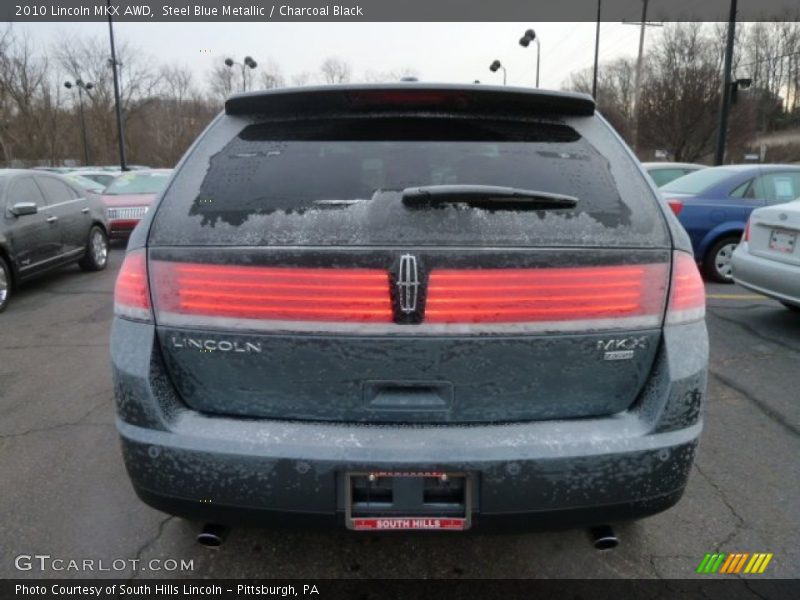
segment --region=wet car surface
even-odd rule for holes
[[[194,542],[199,526],[148,508],[137,499],[125,474],[114,424],[113,392],[107,361],[113,283],[122,258],[121,245],[113,246],[107,271],[88,275],[72,267],[21,288],[15,302],[0,318],[3,344],[0,348],[0,407],[3,417],[0,427],[0,475],[5,483],[0,510],[7,541],[0,547],[0,577],[81,577],[81,572],[21,572],[14,569],[14,556],[42,552],[61,557],[194,560],[191,573],[122,570],[121,576],[218,577],[692,577],[706,551],[771,551],[776,554],[764,577],[800,577],[800,554],[796,543],[800,530],[800,490],[795,465],[800,446],[800,411],[795,392],[800,386],[796,366],[800,351],[800,324],[794,314],[772,301],[735,286],[708,284],[711,372],[704,433],[685,497],[676,507],[636,524],[616,526],[622,544],[615,551],[600,553],[591,548],[583,529],[543,533],[452,536],[448,534],[384,534],[363,536],[352,532],[311,532],[250,528],[234,529],[220,550],[207,549]],[[116,576],[109,572],[92,574],[101,577]]]

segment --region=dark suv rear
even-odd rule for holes
[[[124,460],[137,493],[147,503],[166,512],[225,524],[282,522],[291,514],[303,523],[340,523],[354,529],[465,529],[471,526],[589,524],[656,513],[676,503],[685,487],[700,431],[707,362],[704,292],[686,236],[626,146],[598,114],[589,96],[513,88],[401,84],[394,86],[344,86],[268,91],[235,96],[182,160],[159,205],[134,233],[116,287],[112,356]]]

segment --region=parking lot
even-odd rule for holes
[[[774,552],[766,577],[800,577],[800,353],[800,315],[734,285],[707,285],[711,359],[704,434],[686,495],[675,508],[647,520],[617,527],[622,543],[616,550],[600,553],[592,549],[584,531],[491,535],[360,535],[347,532],[297,532],[235,529],[221,548],[213,551],[195,543],[197,526],[149,509],[136,498],[125,475],[114,425],[114,406],[108,352],[114,278],[124,251],[117,244],[103,273],[84,273],[74,266],[21,288],[0,320],[0,517],[5,535],[0,547],[0,577],[116,576],[285,577],[469,577],[691,577],[706,552]],[[13,558],[21,554],[44,554],[66,559],[193,559],[193,572],[19,572]]]

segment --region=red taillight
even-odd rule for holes
[[[666,321],[669,324],[677,324],[702,319],[705,315],[705,290],[703,281],[693,257],[687,253],[676,251],[674,255],[672,281]]]
[[[667,202],[669,206],[673,212],[676,216],[680,214],[684,206],[683,201],[676,199],[668,199]]]
[[[135,320],[151,320],[151,310],[149,289],[147,277],[146,254],[144,250],[136,250],[126,256],[117,278],[115,286],[114,299],[114,311],[116,315]]]
[[[750,241],[749,240],[750,234],[750,227],[751,221],[748,217],[745,227],[741,241],[746,242]]]
[[[389,289],[388,271],[369,269],[304,268],[239,266],[152,261],[151,266],[155,302],[159,317],[200,316],[224,318],[291,321],[391,322],[393,318]]]
[[[425,314],[425,322],[440,323],[597,321],[633,318],[642,326],[659,324],[663,313],[667,280],[667,265],[661,263],[602,267],[464,270],[433,270],[430,275]]]

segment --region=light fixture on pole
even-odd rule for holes
[[[72,82],[68,80],[63,83],[66,88],[74,91],[73,88],[77,88],[79,100],[79,111],[83,145],[84,161],[85,166],[89,166],[89,161],[88,140],[83,107],[82,97],[84,89],[88,93],[94,86],[89,82],[84,82],[79,78]]]
[[[491,72],[496,72],[500,69],[502,69],[503,75],[503,85],[506,86],[506,69],[499,60],[494,60],[491,64],[489,68]]]
[[[242,83],[242,91],[247,91],[247,69],[254,69],[257,67],[257,63],[251,56],[245,56],[242,63],[235,61],[229,57],[225,59],[224,64],[232,69],[234,65],[238,65],[241,69]]]
[[[526,48],[530,45],[531,42],[535,42],[537,48],[536,71],[536,87],[539,88],[539,80],[540,62],[541,52],[539,39],[533,29],[527,29],[519,42],[520,45]]]

